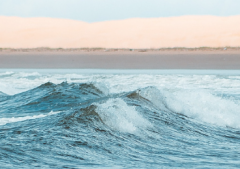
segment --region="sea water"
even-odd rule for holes
[[[0,70],[0,168],[116,168],[166,168],[170,167],[177,168],[240,168],[240,71],[200,70],[79,70]]]

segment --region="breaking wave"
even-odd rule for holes
[[[84,168],[89,167],[102,168],[109,167],[113,168],[123,166],[127,168],[171,167],[182,168],[193,168],[197,166],[215,168],[223,167],[230,168],[237,168],[240,164],[238,157],[240,144],[240,109],[239,94],[232,92],[232,87],[229,93],[224,90],[214,90],[210,88],[177,87],[142,84],[138,86],[134,84],[128,88],[130,82],[127,82],[126,91],[120,83],[115,84],[97,79],[86,82],[80,79],[81,82],[66,82],[56,83],[46,81],[51,77],[43,77],[37,73],[23,74],[22,78],[27,78],[37,82],[44,81],[44,83],[34,87],[26,88],[21,92],[10,95],[0,92],[0,166],[7,168],[32,168],[36,167],[47,168]],[[0,83],[0,87],[7,85],[9,76],[17,76],[11,72],[0,74],[6,81],[6,83]],[[126,76],[125,80],[134,77]],[[101,77],[106,80],[106,77]]]

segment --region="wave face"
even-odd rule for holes
[[[184,168],[238,168],[240,164],[239,158],[240,146],[240,76],[196,75],[159,75],[103,74],[99,75],[42,73],[7,72],[0,75],[0,168],[115,168],[159,168],[163,167]]]

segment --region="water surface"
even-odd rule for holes
[[[88,168],[147,168],[152,167],[156,168],[165,167],[188,168],[238,168],[240,164],[240,71],[199,70],[164,70],[160,71],[132,70],[119,71],[95,70],[1,70],[0,75],[0,164],[1,168]]]

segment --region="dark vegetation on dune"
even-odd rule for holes
[[[120,51],[143,52],[149,52],[156,51],[154,52],[161,51],[240,51],[240,47],[233,47],[228,46],[224,47],[216,47],[218,48],[212,47],[201,47],[195,48],[179,47],[159,48],[149,48],[141,49],[121,48],[103,48],[99,47],[93,48],[51,48],[47,47],[29,48],[0,48],[0,52],[95,52],[93,51],[100,52],[116,52]]]

